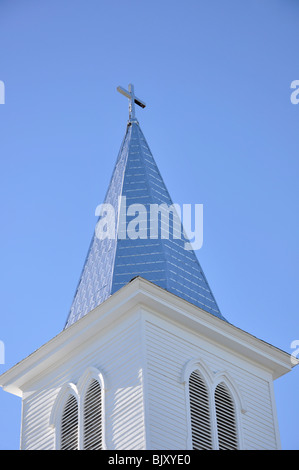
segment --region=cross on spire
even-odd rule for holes
[[[134,87],[131,83],[128,86],[128,91],[118,85],[117,90],[118,91],[129,99],[129,121],[132,122],[132,121],[136,121],[135,110],[135,103],[140,106],[140,107],[145,108],[146,104],[135,96],[134,91]]]

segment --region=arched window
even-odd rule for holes
[[[104,404],[105,394],[107,387],[107,380],[104,381],[102,373],[94,367],[88,367],[81,376],[76,385],[70,382],[63,385],[57,395],[50,415],[49,424],[54,429],[54,445],[56,450],[99,450],[106,449],[105,438],[105,408]]]
[[[191,373],[189,380],[189,386],[190,408],[191,419],[192,441],[192,446],[194,450],[208,450],[212,449],[212,439],[210,415],[210,409],[208,389],[202,377],[199,372],[196,370]]]
[[[83,446],[84,450],[100,450],[103,448],[102,415],[102,393],[101,386],[96,379],[92,379],[86,391],[84,399],[83,420]]]
[[[238,449],[238,442],[236,424],[235,409],[235,405],[232,397],[230,392],[227,387],[224,383],[219,383],[215,390],[215,402],[217,425],[218,441],[218,445],[220,450],[234,450]]]
[[[67,400],[64,406],[61,419],[60,444],[60,450],[78,450],[78,404],[76,398],[72,395],[70,395]]]

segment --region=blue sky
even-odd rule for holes
[[[136,94],[148,105],[144,110],[137,109],[140,124],[174,202],[204,205],[204,244],[197,254],[223,315],[233,324],[283,350],[292,353],[291,342],[299,339],[298,208],[299,105],[290,103],[291,81],[299,79],[298,55],[299,5],[298,0],[205,1],[143,0],[71,0],[0,0],[0,78],[5,84],[5,105],[0,105],[1,205],[1,294],[0,339],[5,345],[5,364],[0,364],[0,374],[31,353],[62,330],[69,310],[96,221],[94,210],[103,200],[125,130],[128,114],[127,100],[115,90],[134,82]],[[299,367],[274,382],[282,449],[299,449],[298,423],[299,413],[298,393]],[[17,449],[19,445],[21,400],[0,390],[0,449]]]

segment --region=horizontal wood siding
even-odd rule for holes
[[[22,449],[38,449],[43,450],[54,449],[54,431],[49,425],[50,415],[56,398],[62,386],[66,383],[71,382],[75,384],[90,365],[99,369],[108,380],[109,386],[105,394],[105,410],[106,444],[108,449],[143,449],[145,445],[141,363],[139,325],[135,317],[135,320],[111,333],[104,335],[66,360],[60,367],[51,371],[31,387],[36,390],[23,400]]]
[[[227,350],[220,349],[217,344],[213,345],[204,338],[180,327],[174,322],[167,322],[158,316],[146,311],[134,313],[120,324],[115,325],[108,331],[102,333],[96,338],[91,338],[88,344],[83,344],[81,350],[76,350],[57,365],[48,370],[33,383],[29,384],[23,402],[22,439],[21,449],[54,449],[54,430],[49,425],[50,416],[57,396],[63,385],[70,382],[76,384],[89,366],[97,368],[107,380],[107,389],[105,393],[105,441],[108,449],[128,449],[181,450],[186,449],[189,423],[188,418],[185,384],[181,382],[181,374],[186,363],[192,359],[201,359],[213,374],[220,373],[228,373],[242,396],[248,412],[239,415],[241,420],[244,449],[277,449],[268,373]]]
[[[246,369],[246,363],[233,356],[214,348],[213,353],[206,348],[205,340],[174,326],[168,329],[158,318],[145,321],[148,380],[148,402],[150,421],[150,434],[151,438],[150,447],[157,450],[174,449],[186,449],[187,443],[188,425],[186,407],[185,385],[180,382],[182,371],[186,363],[194,358],[201,358],[212,372],[227,372],[237,386],[247,406],[247,413],[241,414],[244,449],[277,449],[274,427],[271,398],[268,380],[254,373]]]

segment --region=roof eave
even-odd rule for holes
[[[223,320],[218,318],[181,298],[138,276],[104,302],[72,325],[60,333],[44,345],[0,376],[0,386],[9,393],[21,396],[25,385],[58,361],[75,351],[77,347],[110,325],[124,317],[127,313],[138,306],[142,306],[152,311],[157,312],[164,317],[200,334],[222,346],[253,361],[268,370],[275,379],[290,371],[294,365],[289,354],[267,343]]]

